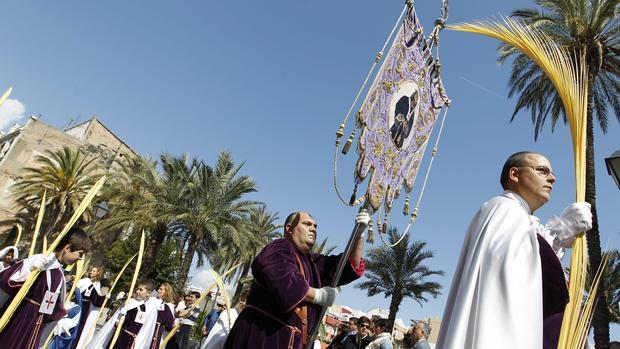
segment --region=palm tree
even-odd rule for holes
[[[620,309],[618,308],[620,303],[620,250],[616,249],[607,252],[607,261],[602,277],[605,281],[605,287],[602,291],[606,296],[607,302],[606,307],[610,316],[610,322],[620,324]],[[586,281],[586,289],[590,289],[592,282],[592,275],[588,273]]]
[[[41,229],[43,236],[63,226],[68,220],[82,200],[86,193],[98,179],[96,172],[98,168],[93,162],[95,158],[87,159],[77,150],[75,151],[66,146],[57,151],[46,150],[44,155],[36,155],[34,167],[24,167],[24,175],[12,188],[12,195],[16,196],[16,201],[23,211],[33,213],[37,211],[44,191],[47,197],[45,214]],[[33,229],[32,215],[30,222],[26,222],[27,226]]]
[[[426,242],[416,241],[410,244],[408,234],[396,247],[382,246],[369,250],[365,264],[367,280],[355,285],[355,287],[367,290],[368,297],[381,293],[391,298],[389,309],[389,322],[393,324],[402,301],[407,298],[411,298],[420,304],[427,301],[425,294],[435,297],[440,294],[441,285],[436,282],[426,281],[427,277],[434,275],[444,275],[443,271],[432,270],[422,263],[428,259],[433,258],[433,252],[425,250]],[[387,233],[390,244],[394,244],[399,239],[399,234],[396,228],[390,227]]]
[[[532,9],[521,9],[513,11],[512,16],[522,21],[529,26],[543,31],[553,41],[575,53],[574,60],[585,59],[588,67],[588,89],[586,168],[586,201],[592,205],[593,227],[587,234],[587,243],[590,269],[597,269],[601,262],[601,254],[596,205],[594,150],[594,122],[595,117],[604,134],[607,130],[609,106],[620,122],[620,57],[620,22],[616,18],[619,5],[618,0],[533,0],[544,10]],[[524,54],[513,47],[502,44],[499,49],[500,56],[498,62],[503,63],[513,56],[509,96],[518,96],[518,100],[511,119],[512,122],[520,110],[530,110],[536,140],[548,118],[550,118],[552,131],[560,117],[566,124],[566,116],[559,96],[552,84],[539,67]],[[609,342],[609,317],[605,307],[606,302],[604,292],[598,292],[593,322],[596,347],[606,347]],[[603,281],[601,289],[606,288]]]
[[[118,237],[120,232],[137,232],[146,231],[148,237],[144,263],[140,273],[149,279],[157,279],[156,275],[151,274],[154,270],[155,263],[162,245],[168,236],[168,222],[162,218],[161,203],[167,200],[167,190],[156,169],[156,161],[140,157],[125,159],[119,162],[118,170],[112,173],[108,186],[103,191],[102,198],[107,201],[110,208],[109,218],[103,220],[98,223],[95,230],[98,244],[102,246],[111,245]]]
[[[207,252],[217,249],[218,235],[233,234],[242,230],[244,219],[258,202],[242,200],[243,195],[256,191],[256,184],[250,176],[240,176],[239,172],[243,164],[235,165],[229,152],[223,152],[219,155],[217,165],[213,168],[194,158],[188,165],[187,157],[175,158],[162,158],[162,164],[169,179],[178,183],[177,197],[167,205],[165,212],[172,229],[186,240],[186,247],[184,255],[181,261],[180,276],[177,282],[177,289],[181,289],[185,284],[195,253],[198,253],[198,266],[202,265],[203,260]]]

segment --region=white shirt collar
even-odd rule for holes
[[[510,198],[518,202],[526,211],[529,215],[532,215],[532,211],[529,205],[521,196],[514,192],[509,190],[505,190],[503,193],[503,196]]]

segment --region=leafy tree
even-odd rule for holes
[[[98,179],[97,172],[98,168],[93,162],[95,158],[88,159],[77,150],[73,150],[68,147],[64,147],[57,151],[46,150],[44,155],[36,155],[35,160],[35,166],[23,168],[24,175],[12,188],[12,194],[21,209],[17,219],[22,221],[24,227],[32,233],[44,191],[46,192],[45,213],[41,228],[41,238],[55,230],[59,230],[64,226],[84,197],[87,192]]]
[[[426,294],[435,297],[440,294],[441,285],[436,282],[425,280],[431,275],[444,275],[444,271],[431,270],[424,264],[425,260],[433,258],[433,252],[425,250],[426,242],[416,240],[411,245],[407,234],[399,244],[393,247],[383,246],[371,249],[365,262],[367,280],[355,285],[355,287],[367,290],[368,297],[383,293],[386,297],[391,297],[388,320],[393,324],[402,301],[407,298],[411,298],[420,304],[427,301]],[[400,237],[396,228],[390,227],[387,233],[390,244],[394,244]]]
[[[243,196],[256,190],[256,184],[251,177],[238,174],[244,163],[237,165],[233,162],[231,154],[227,152],[221,152],[214,168],[194,158],[189,164],[186,156],[178,158],[169,157],[162,157],[162,165],[171,181],[175,181],[179,184],[176,197],[168,203],[165,212],[165,216],[174,232],[178,234],[186,241],[179,278],[176,285],[179,289],[184,286],[195,254],[198,254],[198,266],[202,265],[204,258],[209,251],[214,251],[217,247],[218,235],[231,234],[241,231],[246,216],[257,203],[253,201],[242,200]]]
[[[587,148],[586,153],[586,201],[592,205],[593,221],[593,228],[587,232],[587,242],[590,268],[598,268],[601,262],[601,252],[596,203],[594,149],[594,119],[596,119],[603,132],[607,131],[609,107],[620,122],[620,56],[620,23],[617,19],[619,0],[534,0],[541,9],[521,9],[513,11],[512,16],[522,21],[529,26],[543,31],[551,40],[575,53],[573,59],[586,61],[588,68]],[[524,54],[515,48],[508,45],[500,45],[498,62],[503,63],[512,57],[512,74],[509,81],[509,97],[517,96],[517,103],[511,121],[522,110],[530,110],[536,140],[547,120],[551,119],[552,131],[560,118],[566,124],[566,115],[558,93],[539,67]],[[598,296],[593,321],[596,347],[606,347],[609,342],[609,323],[608,314],[605,308],[605,295],[602,291]],[[605,289],[604,281],[600,288]]]

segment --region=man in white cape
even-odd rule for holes
[[[556,342],[559,329],[549,328],[543,310],[549,308],[543,303],[554,297],[546,283],[549,260],[548,253],[543,256],[543,252],[551,251],[556,280],[559,266],[560,287],[566,287],[559,260],[577,235],[591,228],[590,204],[576,203],[569,205],[559,217],[555,217],[544,226],[532,213],[548,201],[556,178],[549,161],[543,155],[531,152],[519,152],[509,157],[503,167],[500,180],[505,192],[484,203],[471,222],[464,240],[461,254],[456,268],[444,313],[436,349],[536,349],[547,348],[548,339]],[[560,304],[560,312],[553,314],[556,328],[563,312],[569,294],[565,291],[566,298]]]

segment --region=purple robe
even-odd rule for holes
[[[333,278],[341,255],[333,255],[303,254],[297,250],[294,244],[286,239],[279,239],[270,243],[261,251],[252,264],[252,273],[254,278],[247,300],[246,306],[235,322],[225,344],[225,348],[242,348],[271,349],[302,348],[302,321],[293,310],[299,305],[307,305],[307,333],[310,334],[319,321],[321,306],[303,301],[309,287],[320,288],[329,284]],[[356,270],[347,262],[338,285],[347,284],[363,275],[364,267],[363,260]],[[305,278],[300,272],[295,255],[299,256],[304,269]],[[298,331],[293,331],[287,326],[291,326]]]
[[[142,323],[135,322],[136,316],[139,310],[145,313],[146,309],[146,304],[141,304],[141,305],[132,309],[128,311],[126,315],[118,338],[113,348],[114,349],[132,349],[134,344],[135,338],[142,326]]]
[[[42,271],[37,278],[23,301],[18,307],[6,326],[0,333],[0,341],[2,348],[21,349],[33,349],[38,348],[41,334],[46,324],[60,319],[66,315],[66,314],[60,294],[57,300],[52,314],[47,314],[39,313],[39,306],[44,300],[45,293],[48,289],[46,271]],[[23,260],[6,269],[0,274],[0,288],[6,293],[12,297],[16,295],[23,284],[23,281],[18,283],[10,280],[11,276],[20,270],[23,265]],[[59,268],[50,268],[51,276],[51,284],[49,288],[54,293],[64,281],[63,271]],[[5,303],[1,312],[3,313],[6,307],[10,304],[10,300]]]
[[[556,349],[558,342],[565,308],[569,300],[569,295],[564,275],[562,266],[551,246],[547,242],[542,236],[538,235],[539,251],[541,262],[542,275],[543,305],[543,349]]]
[[[90,295],[87,296],[83,294],[82,297],[82,304],[80,320],[78,330],[75,338],[80,338],[81,335],[90,312],[91,305],[95,307],[102,307],[105,297],[99,294],[92,283],[89,287],[90,291]],[[78,340],[74,340],[72,345],[72,349],[77,348]]]
[[[162,336],[164,329],[169,332],[174,326],[174,322],[175,318],[173,313],[168,305],[162,300],[160,307],[163,305],[163,309],[158,309],[156,324],[155,329],[153,334],[153,338],[149,349],[159,349]]]

